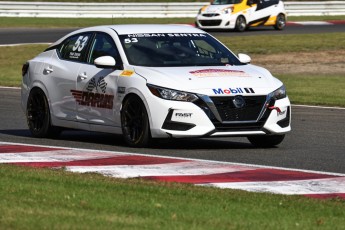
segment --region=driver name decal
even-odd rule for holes
[[[243,71],[235,70],[217,69],[205,69],[201,70],[191,71],[190,74],[191,74],[198,77],[220,77],[224,76],[225,77],[229,76],[240,77],[250,77],[250,75]]]

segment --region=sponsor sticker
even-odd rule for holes
[[[201,70],[191,71],[190,74],[191,74],[198,77],[222,77],[222,76],[226,77],[230,76],[243,77],[250,77],[250,75],[243,71],[235,70],[217,69],[205,69]]]
[[[101,93],[97,93],[86,91],[71,90],[71,92],[73,96],[79,105],[88,106],[97,108],[112,109],[113,105],[114,95],[105,94]]]
[[[218,95],[218,94],[220,95],[225,94],[229,95],[230,94],[243,94],[245,93],[250,94],[254,94],[255,92],[253,88],[224,88],[226,89],[219,88],[216,88],[212,89],[214,94]]]
[[[125,70],[119,75],[125,77],[129,77],[133,75],[134,71],[129,70]]]
[[[191,118],[192,117],[192,113],[175,113],[175,117],[182,118]]]

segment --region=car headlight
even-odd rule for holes
[[[287,96],[286,91],[286,89],[284,85],[281,86],[281,87],[271,93],[271,95],[275,100],[276,98],[276,100],[285,98]]]
[[[154,95],[160,98],[168,100],[173,100],[180,101],[193,102],[197,100],[198,100],[198,98],[196,94],[181,91],[165,88],[160,87],[148,84],[147,85],[147,86],[153,95]]]
[[[229,7],[222,10],[223,15],[224,14],[229,14],[233,12],[233,7]]]

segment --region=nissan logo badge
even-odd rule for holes
[[[235,96],[233,100],[233,103],[236,108],[242,108],[246,105],[245,100],[243,96]]]

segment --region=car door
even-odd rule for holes
[[[87,55],[87,47],[91,38],[92,33],[85,33],[83,34],[73,35],[61,43],[58,47],[54,47],[56,51],[48,62],[43,67],[43,74],[50,79],[48,84],[46,84],[53,113],[53,116],[61,120],[76,121],[76,105],[78,101],[78,97],[75,91],[76,87],[76,81],[75,77]]]
[[[121,67],[107,68],[99,68],[94,64],[94,60],[99,57],[106,56],[111,56],[116,60],[117,66],[122,66],[120,57],[112,37],[106,33],[98,32],[95,35],[91,44],[87,62],[86,64],[82,65],[78,72],[76,89],[78,92],[82,92],[81,103],[77,103],[77,120],[81,122],[88,123],[92,125],[120,126],[119,111],[115,109],[118,77],[122,71]]]
[[[260,25],[265,23],[269,18],[274,11],[273,7],[278,3],[278,0],[252,0],[252,3],[257,4],[255,5],[257,6],[253,5],[251,17],[249,24],[254,25]]]

